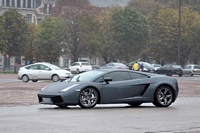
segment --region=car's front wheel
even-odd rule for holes
[[[32,82],[37,82],[39,80],[32,80]]]
[[[92,108],[98,103],[99,99],[99,95],[97,91],[93,88],[87,88],[83,89],[80,93],[79,100],[79,105],[83,108]]]
[[[55,75],[52,76],[52,80],[55,82],[59,81],[60,80],[59,76],[55,74]]]
[[[171,105],[173,101],[174,97],[173,92],[171,88],[167,86],[163,86],[159,87],[155,93],[154,97],[154,101],[153,104],[158,107],[167,107]]]
[[[22,78],[23,83],[24,82],[28,82],[29,80],[29,79],[28,75],[23,75]]]

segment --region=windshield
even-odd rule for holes
[[[92,70],[94,71],[90,71],[79,74],[75,76],[70,80],[73,82],[87,82],[91,80],[97,76],[102,74],[103,72],[104,74],[104,71]]]
[[[57,70],[61,70],[61,68],[52,64],[49,64],[47,65],[53,69]]]
[[[142,62],[145,68],[146,67],[152,67],[151,64],[145,62],[143,63],[142,61],[141,64]]]
[[[119,63],[115,63],[115,66],[123,66],[124,67],[126,65]]]

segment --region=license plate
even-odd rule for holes
[[[47,103],[51,103],[52,102],[51,98],[42,98],[42,101]]]
[[[178,74],[181,72],[176,72]]]

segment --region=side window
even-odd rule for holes
[[[99,83],[104,81],[102,76],[100,77],[93,82],[98,82]]]
[[[113,81],[121,81],[128,80],[132,79],[129,73],[127,72],[112,72],[110,73],[109,73],[105,75],[104,74],[104,78],[109,77],[111,77]]]
[[[192,67],[193,66],[188,66],[188,69],[191,69]]]
[[[143,74],[142,74],[131,72],[130,74],[132,78],[133,79],[146,78],[147,78],[147,76]]]
[[[33,65],[29,67],[29,70],[38,70],[38,65]]]
[[[39,65],[39,70],[47,70],[49,68],[47,66],[43,65]]]

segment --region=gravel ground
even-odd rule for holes
[[[19,81],[14,82],[10,82],[6,80],[6,82],[0,82],[0,106],[7,106],[28,105],[38,104],[37,94],[42,88],[51,83],[53,82],[51,81],[45,81],[37,82],[35,83],[30,81],[27,83],[21,82],[23,81],[17,82]],[[200,82],[194,81],[178,81],[180,91],[179,92],[179,97],[200,97]],[[17,80],[17,75],[15,74],[0,74],[0,79],[12,79],[16,78]]]

